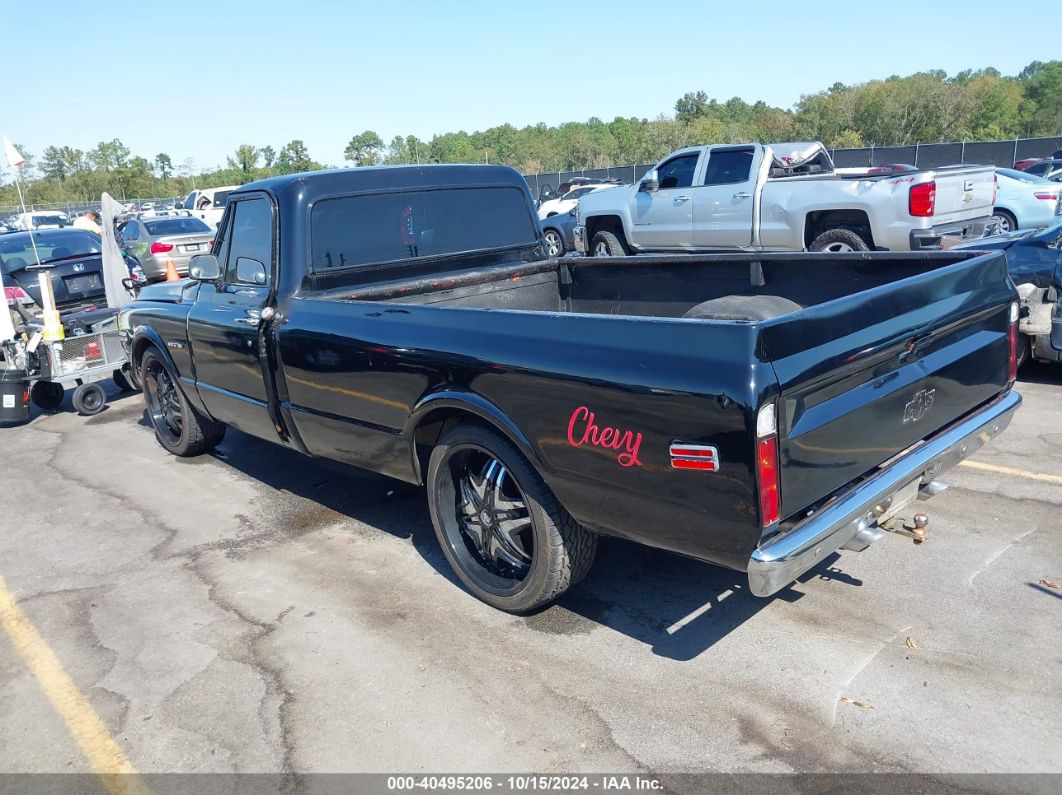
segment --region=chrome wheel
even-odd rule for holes
[[[559,233],[551,229],[545,231],[544,236],[547,246],[547,250],[548,256],[553,257],[561,256],[564,252],[564,245]]]
[[[838,253],[852,252],[856,250],[846,243],[840,242],[835,242],[827,245],[821,250],[825,252]]]
[[[992,220],[998,223],[998,234],[1004,234],[1012,231],[1014,227],[1009,216],[998,213],[992,216]]]
[[[172,444],[177,444],[181,438],[183,426],[183,412],[180,393],[170,374],[158,361],[152,360],[144,371],[144,388],[152,424],[156,431]]]
[[[525,498],[518,484],[504,465],[487,450],[471,445],[455,449],[447,464],[449,477],[441,484],[440,505],[452,505],[453,521],[444,521],[447,541],[465,571],[481,587],[493,593],[502,594],[516,591],[529,573],[533,562],[534,540],[532,521]]]

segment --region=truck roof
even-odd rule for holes
[[[298,173],[273,177],[246,184],[233,191],[234,195],[253,190],[264,190],[276,195],[289,194],[294,189],[313,186],[302,198],[306,200],[337,193],[375,192],[382,189],[468,187],[498,186],[509,185],[527,190],[527,182],[514,168],[498,165],[483,165],[426,164],[420,165],[353,167]]]

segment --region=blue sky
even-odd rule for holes
[[[1054,25],[1056,4],[1034,0],[1008,3],[1002,18],[998,2],[775,2],[628,0],[549,2],[313,2],[167,0],[163,2],[36,2],[7,0],[0,53],[0,131],[38,155],[49,144],[86,148],[116,137],[148,160],[165,151],[176,164],[193,157],[197,170],[217,165],[241,143],[279,147],[293,138],[303,138],[315,160],[341,165],[343,148],[353,134],[372,128],[386,141],[397,134],[421,136],[461,129],[472,131],[507,122],[517,125],[671,113],[676,99],[688,90],[703,90],[722,101],[735,95],[784,107],[839,80],[848,83],[933,68],[954,72],[991,65],[1011,75],[1031,61],[1060,57],[1057,36],[1037,34],[1036,19]]]

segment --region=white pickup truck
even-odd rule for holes
[[[980,237],[986,232],[995,199],[996,181],[993,166],[958,166],[939,169],[872,173],[868,170],[836,171],[827,150],[816,141],[779,144],[708,145],[683,149],[664,158],[635,185],[595,191],[579,198],[575,236],[576,249],[597,256],[615,256],[643,252],[689,252],[719,250],[772,251],[814,251],[915,250],[939,248],[945,239]]]
[[[236,190],[238,186],[225,186],[221,187],[200,189],[190,192],[178,209],[189,210],[193,216],[199,218],[212,228],[216,228],[219,224],[226,208],[230,191]]]

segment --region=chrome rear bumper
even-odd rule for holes
[[[926,484],[974,453],[1008,426],[1022,399],[1020,394],[1012,390],[991,403],[938,433],[857,486],[851,491],[786,532],[769,539],[753,552],[748,565],[749,591],[758,596],[771,596],[857,536],[875,524],[872,508],[917,478]]]

